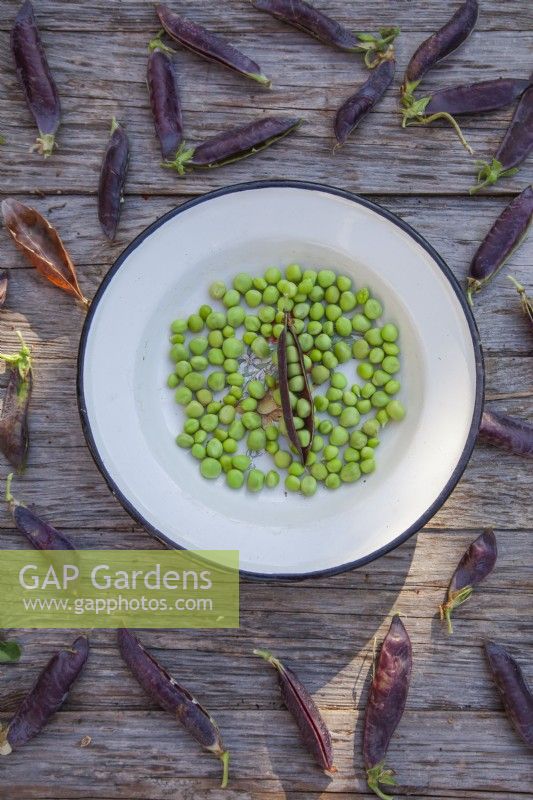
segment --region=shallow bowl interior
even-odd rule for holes
[[[79,400],[83,425],[93,456],[115,494],[139,521],[171,545],[194,549],[239,549],[242,570],[257,575],[304,575],[334,571],[361,564],[392,548],[426,522],[436,511],[455,485],[471,453],[480,415],[483,377],[480,349],[475,326],[460,289],[441,260],[415,232],[387,212],[360,198],[313,185],[270,182],[221,190],[180,207],[150,227],[127,248],[106,277],[92,305],[82,337],[79,362]],[[171,367],[168,357],[169,323],[175,318],[189,315],[208,300],[207,288],[215,278],[229,282],[239,270],[259,274],[270,265],[285,266],[294,261],[306,268],[329,268],[351,275],[357,288],[368,285],[384,306],[384,318],[400,327],[402,400],[408,410],[405,420],[382,430],[375,474],[333,492],[322,489],[312,498],[265,489],[261,494],[229,491],[223,480],[205,481],[198,474],[198,463],[174,444],[184,414],[165,383]],[[357,379],[350,361],[350,383]]]

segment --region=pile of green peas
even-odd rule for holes
[[[270,266],[261,277],[238,272],[229,288],[221,281],[212,282],[208,290],[215,307],[207,303],[188,317],[172,321],[170,358],[174,366],[167,382],[184,411],[184,427],[175,442],[199,462],[200,475],[211,481],[223,475],[228,487],[235,490],[245,486],[251,493],[279,485],[282,471],[285,491],[313,496],[320,484],[331,491],[375,471],[375,452],[380,442],[378,433],[391,421],[402,421],[406,411],[396,396],[402,387],[398,378],[400,367],[399,331],[392,322],[381,323],[383,308],[366,287],[356,291],[351,278],[328,269],[303,271],[299,264],[289,264],[284,271]],[[305,466],[287,437],[277,382],[277,340],[284,327],[287,312],[292,317],[291,330],[298,337],[313,394],[313,408],[301,394],[303,380],[294,341],[287,348],[288,377],[293,420],[304,447],[309,443],[305,420],[314,413],[314,435]],[[258,468],[254,461],[265,454],[271,457],[274,467],[266,471]]]

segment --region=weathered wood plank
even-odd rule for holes
[[[252,164],[241,163],[180,179],[173,171],[161,169],[145,85],[147,35],[132,32],[128,37],[107,31],[88,34],[62,33],[60,37],[47,35],[50,62],[64,100],[58,152],[48,162],[27,153],[36,136],[12,68],[7,43],[7,33],[0,34],[0,91],[5,99],[0,110],[0,128],[8,140],[1,153],[3,164],[3,191],[63,191],[94,192],[111,116],[118,115],[127,123],[132,142],[132,159],[128,183],[128,192],[196,193],[252,177],[309,177],[311,166],[314,179],[365,192],[443,194],[465,193],[473,180],[474,164],[448,127],[400,129],[396,90],[390,93],[374,114],[362,122],[350,144],[333,156],[332,126],[335,109],[365,77],[363,66],[348,55],[327,50],[311,39],[303,46],[298,32],[284,31],[273,41],[268,37],[258,39],[255,33],[243,34],[238,43],[256,56],[267,73],[271,72],[277,87],[272,93],[250,85],[241,78],[181,51],[177,56],[188,140],[194,142],[265,112],[284,113],[298,111],[307,122],[303,128],[276,148],[255,158]],[[528,50],[528,34],[517,32],[475,33],[467,48],[428,79],[427,88],[452,82],[474,80],[502,74],[502,60],[493,54],[505,51],[505,74],[524,74],[521,55]],[[479,158],[489,156],[501,138],[513,110],[509,109],[477,119],[465,119],[464,130]],[[517,176],[496,187],[495,194],[516,191],[533,178],[531,159]],[[404,65],[420,40],[420,34],[407,33],[399,45],[399,86]]]

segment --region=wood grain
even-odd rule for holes
[[[426,528],[383,559],[346,574],[296,583],[241,582],[241,629],[229,631],[143,631],[142,639],[172,673],[206,703],[220,724],[233,757],[230,789],[219,790],[219,765],[148,699],[120,661],[113,631],[93,631],[89,664],[65,705],[41,735],[2,762],[0,800],[312,800],[369,798],[362,772],[361,737],[374,634],[383,637],[393,611],[402,612],[412,637],[415,663],[406,714],[391,744],[388,760],[397,773],[396,797],[426,800],[517,800],[533,796],[532,758],[510,728],[486,668],[481,641],[490,636],[509,646],[533,684],[531,463],[485,446],[478,446],[456,490]],[[300,113],[306,123],[295,136],[258,157],[220,170],[180,177],[160,167],[145,86],[146,42],[157,29],[152,5],[141,0],[35,0],[36,14],[64,107],[58,150],[48,162],[28,152],[36,134],[13,70],[8,44],[10,24],[20,3],[0,0],[0,131],[8,140],[0,149],[0,195],[13,194],[36,207],[56,224],[77,266],[83,290],[92,297],[106,271],[127,244],[160,215],[207,190],[238,182],[279,176],[318,181],[366,194],[414,226],[439,251],[461,283],[477,246],[510,197],[533,179],[531,158],[515,176],[481,197],[468,197],[475,164],[446,127],[400,129],[396,93],[408,58],[421,41],[447,20],[459,2],[346,3],[342,0],[322,0],[319,5],[346,25],[365,30],[398,23],[398,72],[394,88],[343,149],[332,156],[332,119],[337,105],[365,78],[360,59],[334,51],[254,10],[247,0],[172,2],[172,7],[222,33],[258,61],[275,82],[271,93],[181,50],[176,56],[188,140],[195,142],[262,113]],[[71,299],[43,283],[0,229],[0,266],[10,268],[9,298],[0,316],[0,352],[16,347],[19,328],[34,350],[36,377],[31,420],[32,445],[27,475],[14,481],[14,493],[63,530],[79,548],[159,548],[110,495],[85,446],[76,407],[75,382],[77,348],[84,314]],[[533,238],[514,253],[506,269],[475,301],[474,311],[484,346],[489,403],[500,411],[531,419],[533,387],[531,336],[505,271],[532,287]],[[423,89],[502,76],[528,76],[532,21],[526,0],[482,0],[477,30],[457,52],[427,76]],[[255,646],[268,646],[294,667],[314,695],[332,731],[339,774],[329,781],[313,766],[281,701],[273,672],[250,653]],[[97,224],[95,198],[100,161],[113,113],[126,122],[132,143],[132,160],[117,242],[110,245]],[[435,614],[455,565],[470,541],[485,526],[494,526],[500,551],[496,570],[456,614],[455,633],[449,638]],[[75,631],[4,631],[23,643],[21,663],[0,669],[0,721],[7,721],[53,651],[73,639]],[[489,156],[495,149],[513,112],[508,109],[477,118],[464,118],[464,131],[479,157]],[[3,505],[0,510],[0,545],[3,549],[27,547]],[[78,746],[85,735],[93,737],[89,748]],[[0,459],[0,484],[8,471]],[[1,373],[0,396],[7,382]]]

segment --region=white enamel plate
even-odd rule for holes
[[[453,489],[471,456],[480,419],[483,391],[483,365],[477,330],[463,293],[442,259],[414,230],[390,213],[359,197],[318,185],[288,181],[272,181],[228,187],[180,206],[149,227],[122,254],[106,276],[91,305],[82,336],[79,355],[78,390],[81,419],[90,450],[109,487],[133,517],[169,546],[192,549],[238,549],[242,571],[255,576],[284,577],[331,573],[361,565],[389,551],[425,524],[437,511]],[[384,306],[384,318],[400,327],[402,400],[408,411],[403,423],[391,423],[381,432],[375,473],[335,491],[320,489],[312,498],[265,489],[259,494],[229,490],[222,478],[209,482],[199,476],[198,462],[174,443],[181,429],[183,412],[165,383],[172,366],[168,358],[170,321],[191,314],[208,301],[208,285],[217,278],[229,283],[239,270],[260,275],[269,265],[285,266],[294,261],[309,269],[329,268],[351,275],[356,287],[368,286]]]

